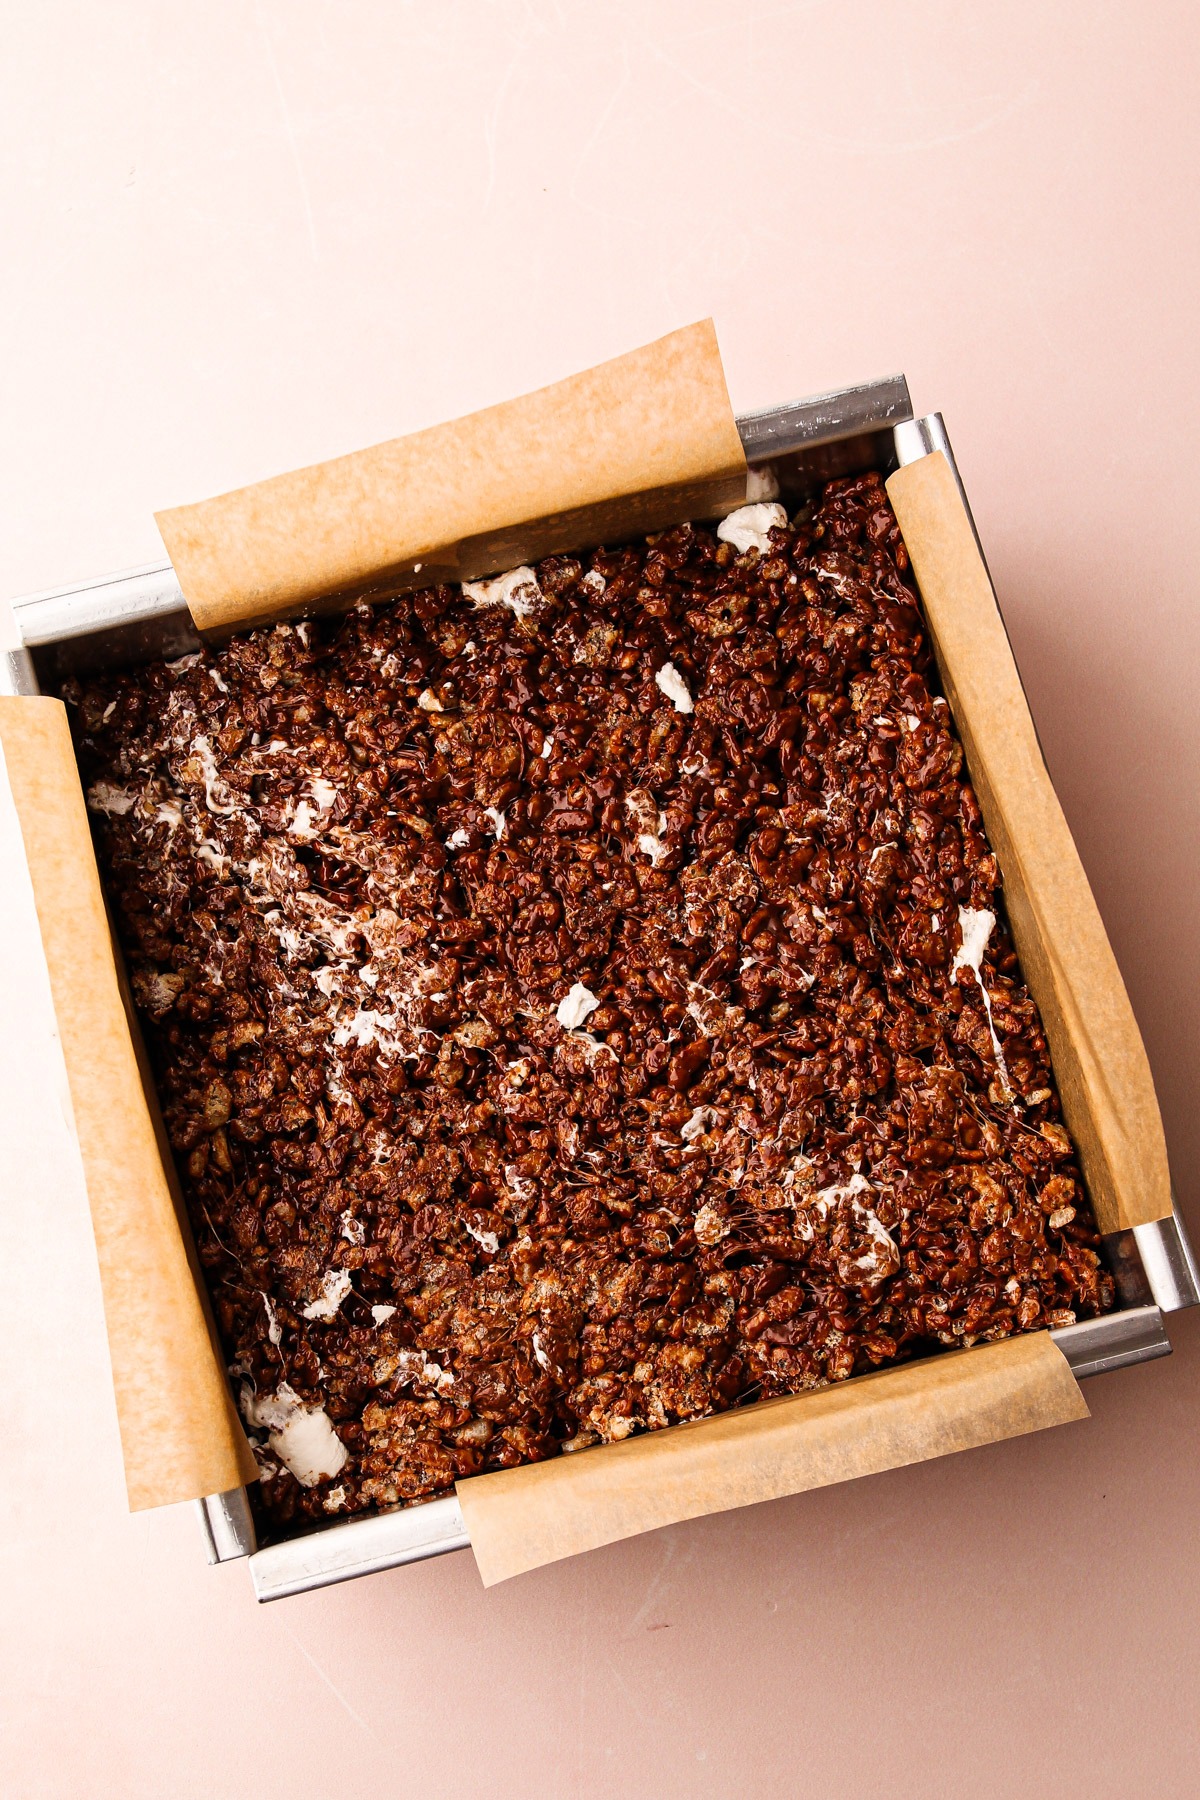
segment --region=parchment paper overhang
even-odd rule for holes
[[[427,430],[155,516],[197,628],[219,632],[356,595],[389,595],[446,580],[465,580],[586,543],[614,541],[735,505],[745,498],[746,465],[711,321],[705,321],[529,395]]]
[[[541,1463],[477,1477],[457,1484],[458,1499],[483,1581],[489,1585],[550,1562],[673,1523],[833,1484],[1087,1417],[1088,1409],[1065,1359],[1044,1331],[881,1371],[808,1393],[772,1400]]]
[[[1001,867],[1007,913],[1028,986],[1042,1014],[1067,1123],[1075,1140],[1100,1230],[1111,1232],[1170,1216],[1172,1204],[1165,1138],[1148,1060],[1128,996],[1070,830],[1048,774],[995,595],[949,465],[939,452],[896,471],[886,485],[913,565],[938,663],[993,849]]]
[[[219,1492],[257,1478],[257,1467],[232,1404],[158,1111],[139,1053],[140,1039],[114,951],[64,705],[54,698],[0,698],[0,746],[26,850],[81,1152],[99,1263],[128,1496],[133,1511]]]

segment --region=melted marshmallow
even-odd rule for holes
[[[476,606],[504,606],[509,608],[520,621],[530,617],[536,605],[543,597],[536,575],[532,569],[525,565],[486,580],[462,583],[462,594]]]
[[[396,1050],[399,1041],[396,1034],[397,1020],[395,1014],[372,1008],[359,1007],[338,1024],[333,1035],[333,1041],[339,1048],[353,1043],[357,1047],[375,1044],[386,1050]]]
[[[574,1029],[582,1025],[600,1003],[597,997],[581,983],[576,982],[565,997],[559,1002],[556,1012],[557,1021],[566,1029]]]
[[[666,814],[658,810],[643,791],[635,790],[626,795],[625,806],[637,829],[636,848],[650,859],[652,867],[656,867],[668,851],[669,846],[664,840],[664,834],[669,827]]]
[[[869,1241],[866,1252],[861,1256],[852,1260],[852,1266],[870,1280],[882,1280],[899,1268],[899,1257],[896,1245],[890,1234],[873,1211],[864,1208],[858,1217],[866,1229]]]
[[[681,674],[671,661],[667,661],[656,673],[655,680],[657,686],[672,702],[676,711],[682,714],[691,714],[694,710],[693,698]]]
[[[835,1184],[818,1191],[814,1203],[815,1208],[823,1219],[831,1208],[847,1200],[858,1205],[858,1196],[872,1191],[871,1184],[861,1173],[856,1171],[845,1184]]]
[[[323,1407],[310,1407],[304,1404],[287,1383],[283,1383],[274,1396],[255,1396],[247,1387],[242,1390],[241,1409],[249,1425],[267,1429],[269,1447],[303,1487],[311,1487],[338,1474],[348,1460],[348,1453]]]
[[[716,1120],[716,1115],[710,1107],[698,1106],[693,1111],[691,1116],[681,1129],[680,1134],[683,1141],[691,1143],[708,1131]]]
[[[196,855],[199,860],[216,869],[222,875],[229,867],[229,859],[214,841],[206,838],[201,840],[196,849]]]
[[[319,828],[323,828],[340,791],[324,777],[314,775],[308,783],[309,794],[297,801],[292,818],[287,828],[290,835],[304,839],[314,839]]]
[[[1001,1081],[1010,1095],[1013,1091],[1001,1045],[994,1024],[990,997],[982,975],[982,961],[996,921],[992,911],[959,906],[958,910],[962,941],[951,965],[950,980],[956,982],[962,970],[970,970],[974,976],[985,1008],[991,1040]]]
[[[505,1181],[509,1190],[519,1202],[525,1202],[531,1199],[534,1193],[534,1185],[530,1179],[521,1175],[514,1164],[509,1164],[504,1167]]]
[[[282,1338],[282,1329],[275,1309],[267,1293],[260,1291],[268,1321],[268,1339],[272,1345],[278,1347]]]
[[[200,763],[205,791],[205,802],[210,812],[230,815],[238,812],[238,803],[219,773],[209,738],[199,734],[193,741],[192,747],[196,760]]]
[[[900,1265],[899,1251],[891,1235],[873,1210],[863,1203],[861,1196],[874,1192],[872,1185],[860,1172],[854,1172],[847,1183],[833,1185],[818,1191],[810,1206],[823,1220],[832,1208],[845,1205],[866,1234],[867,1244],[864,1253],[856,1258],[846,1258],[850,1268],[862,1276],[864,1283],[878,1282],[895,1273]]]
[[[778,499],[780,490],[774,466],[770,464],[765,464],[755,467],[750,467],[747,472],[746,503],[770,502]]]
[[[454,1387],[454,1377],[452,1373],[444,1369],[423,1350],[404,1349],[399,1352],[396,1358],[395,1371],[397,1379],[402,1383],[418,1380],[427,1382],[443,1395],[452,1391]]]
[[[787,528],[787,513],[782,505],[774,502],[761,502],[740,507],[720,523],[717,529],[718,538],[732,544],[741,554],[753,548],[764,554],[770,549],[769,530],[773,528]]]
[[[304,1318],[311,1321],[330,1321],[336,1316],[344,1299],[351,1290],[352,1282],[350,1273],[344,1269],[327,1270],[323,1279],[321,1293],[310,1305],[303,1309]]]

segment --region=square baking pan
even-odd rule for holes
[[[163,563],[13,601],[19,644],[0,659],[0,693],[31,695],[54,690],[66,674],[85,675],[101,668],[179,657],[201,646],[172,566]],[[940,414],[913,418],[906,379],[894,377],[743,416],[736,421],[749,466],[769,465],[790,511],[829,480],[875,468],[885,475],[937,452],[945,456],[970,519],[970,509]],[[196,1501],[207,1556],[214,1562],[247,1557],[257,1599],[267,1601],[470,1546],[458,1501],[453,1495],[312,1530],[259,1546],[246,1488],[240,1487]],[[1200,1271],[1177,1212],[1171,1216],[1104,1236],[1102,1251],[1117,1288],[1117,1311],[1049,1333],[1078,1379],[1171,1353],[1162,1315],[1200,1302]]]

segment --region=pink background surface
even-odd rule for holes
[[[377,440],[525,390],[712,312],[739,410],[903,368],[918,408],[946,413],[1045,746],[1148,1040],[1183,1210],[1200,1226],[1196,689],[1200,628],[1195,575],[1196,10],[1176,5],[653,3],[156,5],[9,6],[0,76],[2,401],[0,597],[155,558],[154,509]],[[191,1509],[126,1516],[93,1251],[30,904],[9,863],[0,901],[0,1138],[1,1786],[7,1795],[287,1797],[357,1794],[729,1796],[1193,1795],[1197,1790],[1200,1318],[1176,1317],[1172,1360],[1087,1384],[1091,1423],[647,1537],[484,1593],[465,1555],[256,1610],[244,1566],[205,1567]]]

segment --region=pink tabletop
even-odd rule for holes
[[[180,8],[118,0],[113,5],[10,8],[0,82],[3,391],[1,596],[156,558],[152,510],[377,440],[525,390],[713,313],[738,410],[903,369],[919,409],[946,413],[1048,756],[1142,1023],[1158,1085],[1181,1205],[1200,1226],[1200,1113],[1196,512],[1195,8],[783,4],[726,0],[323,6],[315,0]],[[1091,1423],[647,1537],[485,1592],[465,1555],[256,1610],[243,1564],[206,1568],[190,1508],[126,1516],[90,1229],[29,901],[2,841],[0,1115],[5,1171],[0,1218],[0,1549],[0,1789],[15,1796],[301,1800],[325,1795],[690,1796],[1193,1795],[1200,1648],[1199,1318],[1173,1319],[1174,1359],[1086,1384]]]

